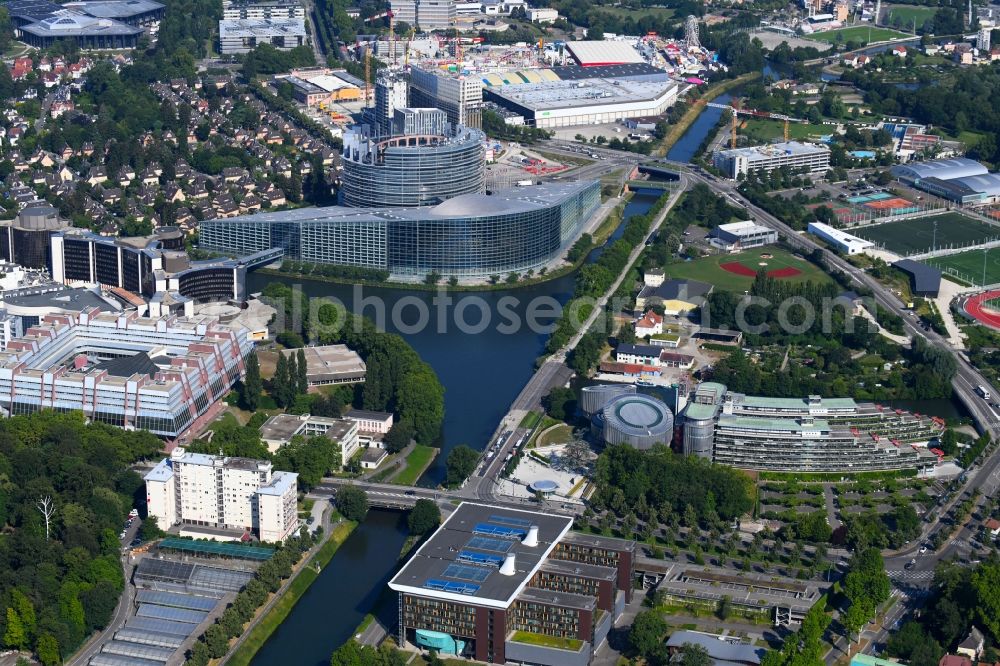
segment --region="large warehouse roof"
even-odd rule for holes
[[[676,82],[652,82],[632,80],[591,79],[584,81],[562,81],[533,84],[513,85],[491,90],[491,94],[501,97],[533,111],[542,111],[560,109],[575,109],[594,106],[605,107],[616,104],[649,102],[657,99],[677,88]]]
[[[1000,173],[986,173],[981,175],[970,176],[953,179],[951,182],[956,182],[968,188],[973,191],[982,193],[989,197],[1000,197]]]
[[[580,41],[576,42],[567,42],[566,46],[575,60],[582,66],[609,65],[627,63],[642,63],[643,59],[636,49],[626,42],[606,41]]]
[[[892,167],[891,172],[897,178],[914,181],[930,177],[934,177],[944,180],[987,174],[988,170],[981,164],[973,160],[965,158],[955,158],[920,162],[916,162]]]

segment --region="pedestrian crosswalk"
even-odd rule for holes
[[[887,573],[890,579],[900,581],[928,581],[933,580],[934,572],[932,571],[917,571],[895,570],[889,570]]]

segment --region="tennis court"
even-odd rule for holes
[[[1000,228],[958,213],[951,212],[932,216],[886,223],[853,229],[852,234],[873,242],[881,248],[902,256],[950,248],[971,247],[995,240],[1000,240]]]

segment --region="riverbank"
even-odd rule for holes
[[[357,526],[357,522],[345,521],[335,525],[326,540],[315,553],[290,581],[284,591],[277,594],[266,611],[250,628],[241,641],[236,649],[225,663],[230,666],[248,666],[255,655],[291,612],[295,605],[317,578],[333,557],[335,553]]]
[[[403,289],[417,291],[435,292],[442,290],[449,292],[466,292],[507,291],[532,287],[569,275],[579,269],[586,261],[591,251],[587,251],[574,261],[550,271],[511,283],[501,280],[495,283],[469,284],[450,285],[444,277],[439,283],[378,281],[332,276],[317,275],[264,267],[254,270],[258,274],[336,284],[388,289]],[[631,191],[619,197],[618,204],[607,213],[595,232],[591,234],[593,240],[591,250],[601,247],[613,233],[622,220],[622,210],[635,192]]]
[[[726,80],[711,86],[694,102],[690,106],[678,122],[669,131],[653,154],[659,157],[664,157],[674,145],[688,130],[704,110],[704,104],[732,89],[740,86],[759,76],[757,72],[751,72],[732,79]]]

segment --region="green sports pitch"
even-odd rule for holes
[[[966,282],[979,286],[1000,283],[1000,248],[994,248],[987,250],[971,250],[966,252],[929,259],[924,262],[940,269],[946,275],[951,274]]]
[[[689,261],[666,265],[666,271],[670,278],[694,280],[710,283],[718,290],[742,293],[753,285],[755,276],[741,275],[721,267],[725,264],[740,264],[750,270],[762,268],[769,270],[796,269],[800,273],[790,277],[778,278],[795,283],[811,281],[819,283],[833,281],[828,275],[809,261],[774,246],[767,246],[732,254],[722,254],[703,257]]]
[[[913,36],[892,29],[863,26],[856,26],[845,28],[814,33],[806,39],[831,43],[854,41],[866,44],[874,42],[884,42],[909,38]]]
[[[958,213],[950,212],[932,216],[886,223],[851,230],[852,234],[873,242],[881,248],[902,256],[931,251],[937,249],[972,246],[995,240],[1000,240],[1000,226],[994,226]],[[935,222],[937,229],[935,241]]]

